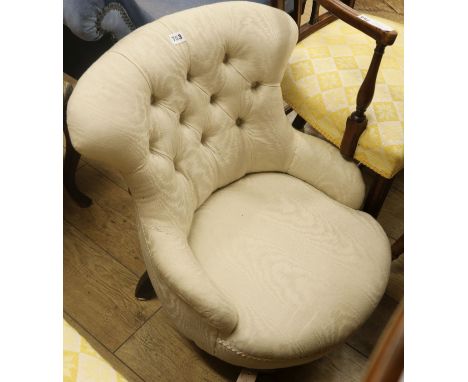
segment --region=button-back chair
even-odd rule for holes
[[[345,161],[333,145],[295,130],[285,115],[280,85],[291,52],[296,44],[298,33],[293,18],[273,7],[247,2],[226,2],[192,9],[164,17],[133,32],[113,46],[80,79],[68,103],[68,125],[73,144],[83,155],[118,169],[126,180],[136,206],[141,246],[147,270],[165,309],[180,332],[210,354],[232,364],[255,369],[274,369],[306,363],[318,358],[343,341],[366,320],[383,295],[388,280],[391,257],[388,237],[373,217],[359,210],[364,197],[364,182],[356,163]]]

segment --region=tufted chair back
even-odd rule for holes
[[[120,41],[97,61],[81,78],[69,102],[68,111],[68,124],[73,144],[80,153],[118,169],[124,177],[136,202],[145,259],[151,279],[163,290],[168,290],[193,309],[194,313],[222,332],[231,332],[238,322],[235,308],[206,276],[194,257],[187,240],[195,210],[216,190],[252,172],[284,172],[299,177],[307,171],[294,159],[304,143],[299,133],[295,132],[285,116],[280,86],[288,58],[298,38],[296,23],[286,13],[268,6],[241,1],[221,3],[192,9],[168,16],[138,29]],[[345,193],[340,189],[326,189],[321,167],[319,172],[309,171],[307,181],[344,203],[358,208],[362,198],[362,188],[359,183],[358,191]],[[339,155],[324,143],[323,156]],[[319,156],[308,163],[321,162]]]
[[[297,29],[290,18],[278,10],[263,5],[235,2],[198,8],[166,17],[141,28],[117,44],[80,81],[69,105],[70,128],[73,132],[73,143],[83,155],[97,159],[119,169],[124,175],[135,198],[148,203],[144,211],[153,217],[157,215],[159,223],[175,224],[186,232],[190,225],[193,212],[216,189],[232,182],[250,172],[267,171],[285,171],[292,154],[292,131],[283,111],[280,84],[288,57],[297,39]],[[88,99],[87,116],[75,114],[76,99],[80,99],[79,108],[84,109],[81,100]],[[177,44],[172,43],[170,35],[180,31],[185,41]],[[161,215],[168,206],[171,212],[176,205],[179,212]],[[87,139],[91,131],[93,136],[92,142]]]

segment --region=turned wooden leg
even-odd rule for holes
[[[76,170],[80,159],[80,155],[74,148],[71,142],[66,119],[66,114],[68,99],[71,93],[71,89],[65,96],[64,100],[63,123],[63,130],[66,142],[66,149],[63,167],[63,180],[65,188],[76,203],[82,208],[88,207],[92,204],[92,200],[78,189],[75,179]]]
[[[388,179],[376,173],[375,174],[375,180],[366,198],[364,205],[363,210],[371,215],[376,219],[380,211],[393,182],[393,178]]]
[[[135,297],[139,300],[144,301],[152,299],[156,297],[156,292],[151,282],[148,274],[147,271],[140,277],[135,290]]]
[[[393,244],[391,248],[392,258],[392,260],[396,260],[404,251],[404,235],[402,234]]]
[[[303,131],[301,130],[303,130],[306,123],[306,122],[298,113],[297,115],[294,120],[293,119],[292,126],[297,130]]]

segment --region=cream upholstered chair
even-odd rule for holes
[[[348,6],[354,6],[354,0],[313,0],[311,17],[308,23],[301,25],[299,43],[292,53],[282,84],[284,100],[298,113],[293,125],[300,129],[307,122],[329,141],[339,148],[345,158],[358,160],[373,172],[375,180],[362,209],[376,217],[380,211],[393,179],[403,169],[404,155],[403,134],[404,118],[403,112],[404,82],[403,69],[404,29],[402,24],[373,16],[363,15]],[[319,5],[330,11],[319,15]]]
[[[180,331],[207,352],[229,363],[254,369],[273,369],[306,363],[319,357],[342,341],[364,322],[381,298],[387,283],[391,256],[389,242],[382,228],[371,216],[358,210],[363,200],[364,186],[360,171],[354,163],[345,161],[331,144],[296,131],[288,121],[284,112],[280,84],[289,56],[297,41],[297,27],[287,14],[275,8],[248,2],[227,2],[192,9],[162,18],[131,33],[102,56],[80,79],[68,104],[68,123],[73,144],[81,154],[117,168],[126,180],[136,205],[142,250],[149,275],[166,310]]]

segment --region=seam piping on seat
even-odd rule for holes
[[[295,360],[301,360],[313,358],[313,356],[295,357],[289,357],[287,358],[283,357],[280,359],[269,358],[257,357],[243,352],[238,349],[227,341],[224,340],[220,338],[217,338],[216,342],[231,352],[242,357],[251,359],[256,360],[268,362],[273,362]]]

